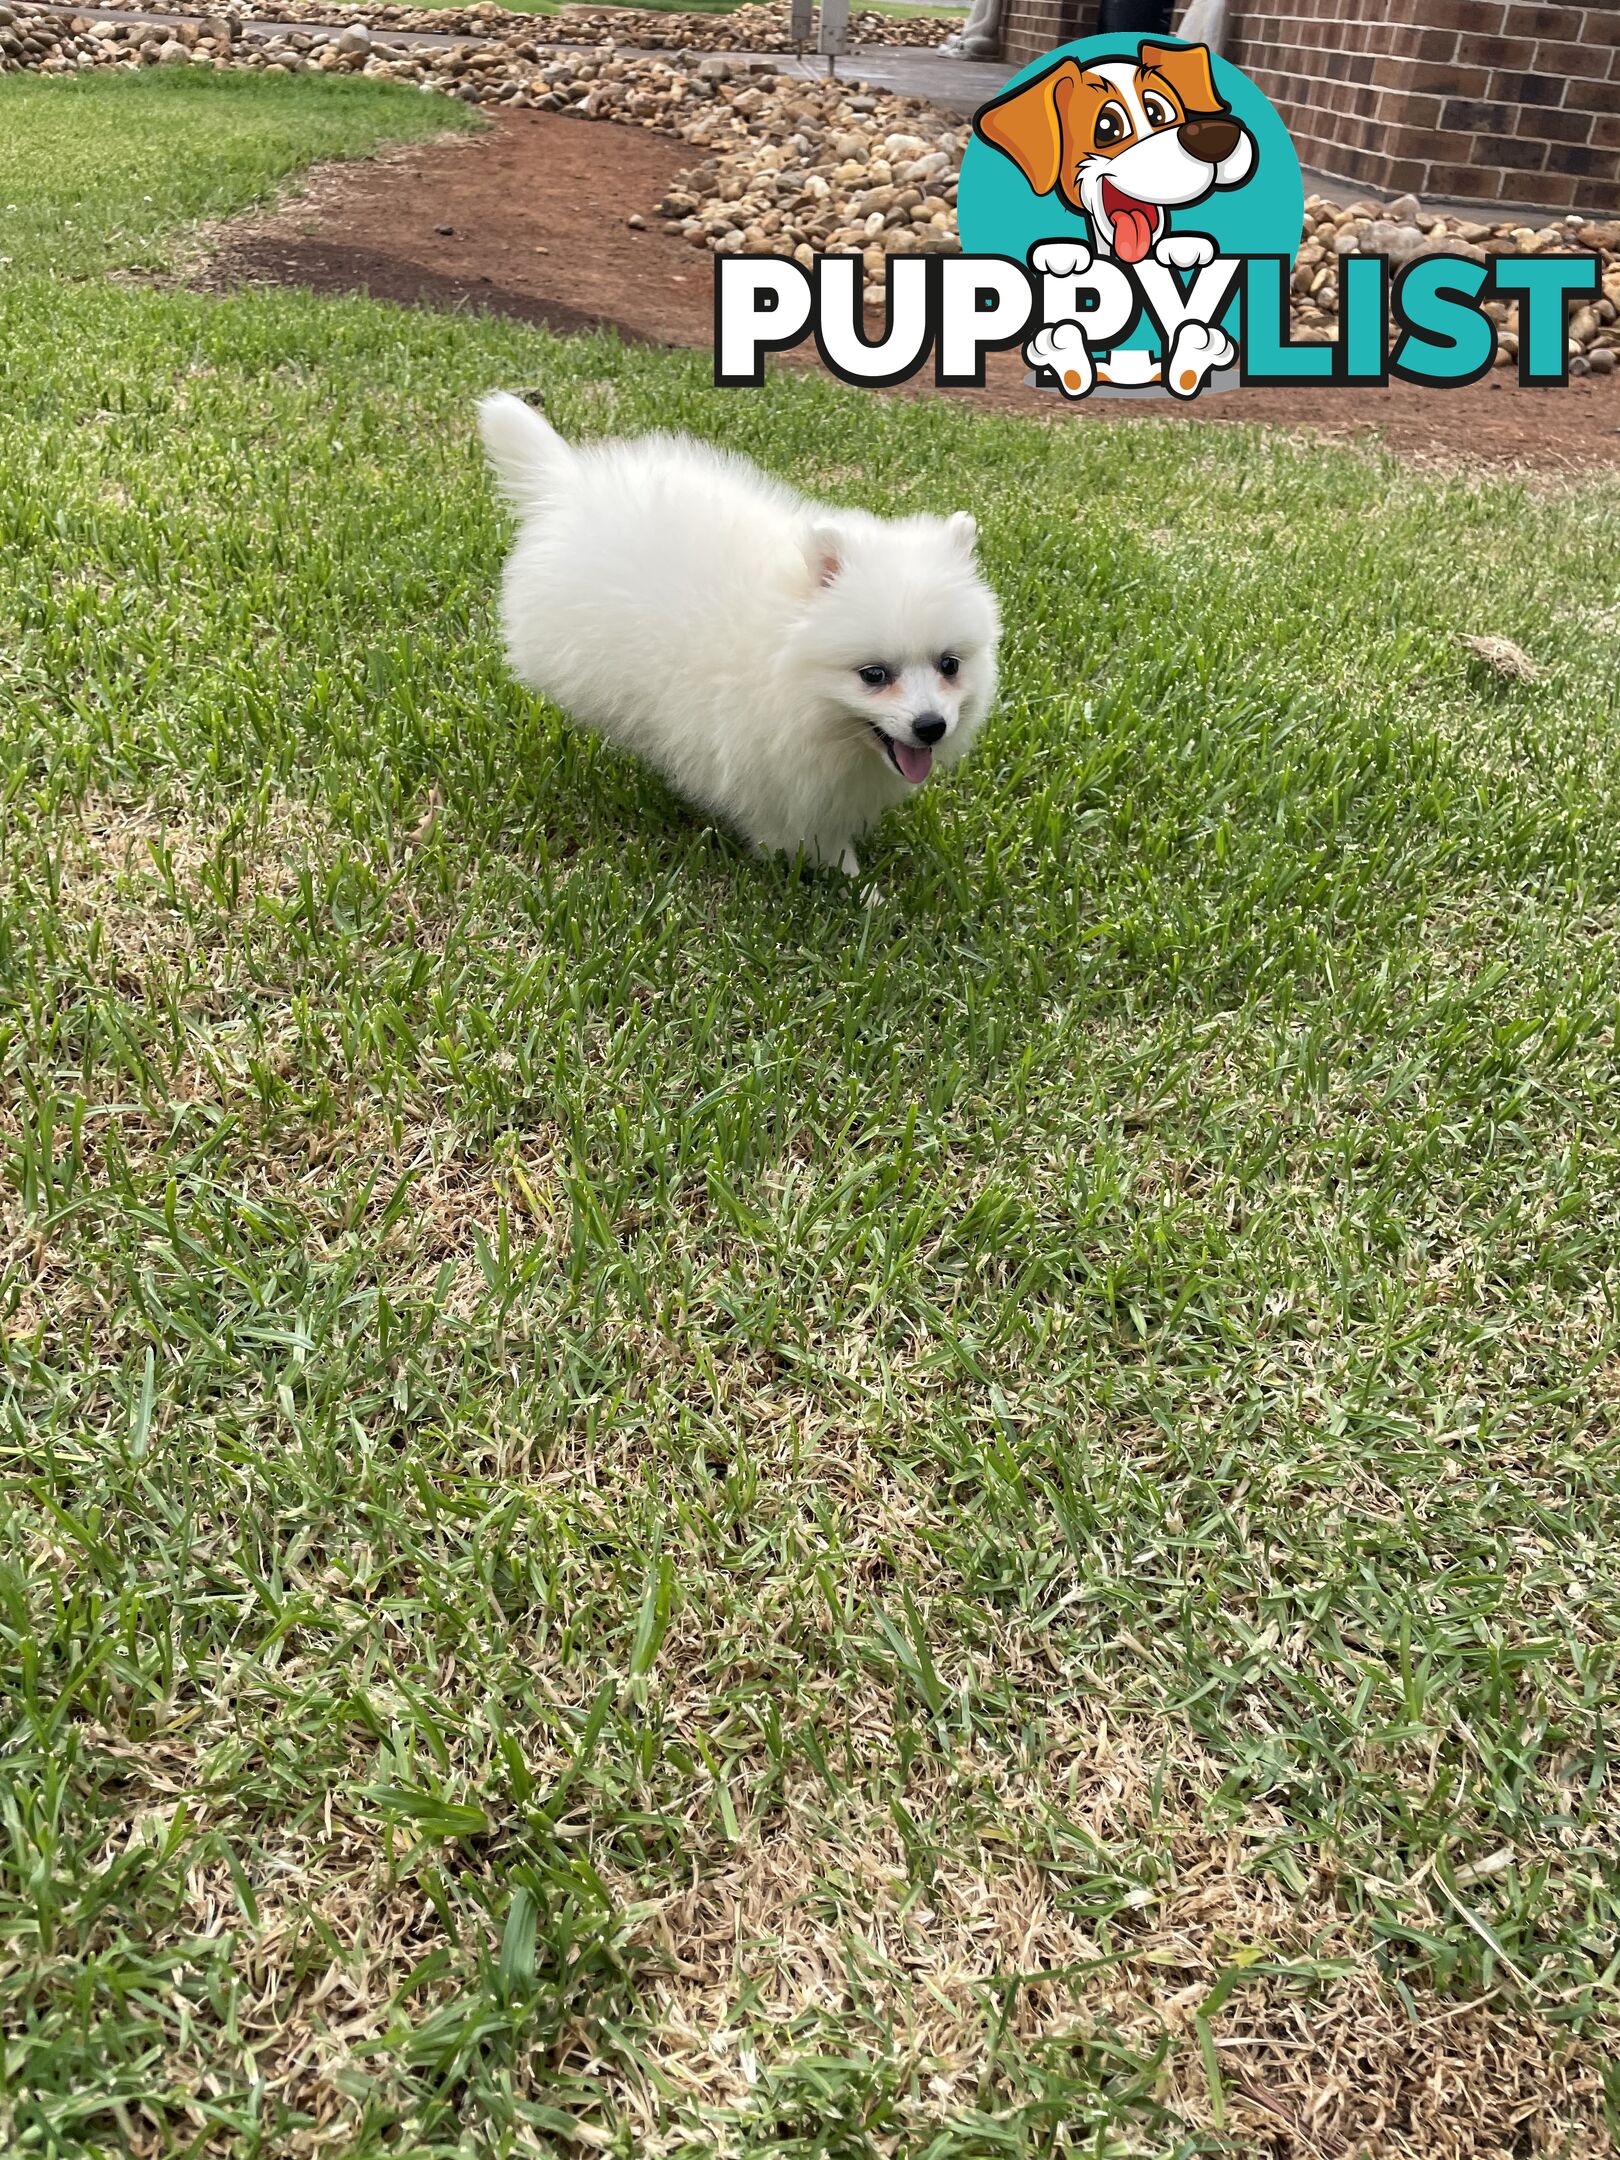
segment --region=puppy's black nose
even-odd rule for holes
[[[931,746],[939,741],[947,731],[947,723],[944,718],[936,714],[924,714],[913,721],[913,732],[920,743]]]
[[[1182,124],[1177,131],[1181,144],[1194,158],[1212,165],[1219,164],[1234,151],[1240,138],[1240,128],[1236,123],[1223,117],[1193,116]]]

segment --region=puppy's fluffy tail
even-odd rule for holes
[[[573,454],[566,442],[537,410],[514,395],[500,391],[481,400],[478,409],[479,426],[487,454],[502,494],[515,510],[526,513],[542,506],[556,496]]]

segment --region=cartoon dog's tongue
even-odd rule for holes
[[[932,751],[930,747],[913,745],[891,739],[891,749],[895,764],[904,778],[911,784],[919,784],[926,779],[931,769]]]
[[[1113,228],[1115,254],[1123,261],[1133,264],[1144,259],[1150,251],[1158,218],[1156,209],[1141,203],[1105,180],[1103,188],[1103,207]]]

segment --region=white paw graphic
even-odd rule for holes
[[[1216,251],[1213,241],[1206,235],[1192,233],[1172,234],[1161,239],[1154,248],[1154,258],[1159,264],[1177,270],[1200,270],[1214,259]]]
[[[1064,395],[1077,399],[1086,396],[1092,389],[1095,377],[1091,354],[1083,330],[1075,322],[1062,322],[1040,329],[1023,348],[1023,358],[1031,368],[1049,368],[1055,372]]]
[[[1043,276],[1062,277],[1083,275],[1091,266],[1093,258],[1090,249],[1081,242],[1046,242],[1032,250],[1029,260],[1033,268]]]
[[[1164,366],[1164,381],[1172,394],[1184,398],[1195,397],[1211,372],[1229,366],[1236,357],[1236,347],[1218,326],[1190,320],[1183,323],[1177,331]]]

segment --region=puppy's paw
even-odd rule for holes
[[[882,905],[884,897],[879,887],[874,883],[869,883],[863,888],[861,896],[862,902],[865,907],[872,908]]]
[[[1091,353],[1083,331],[1077,323],[1067,322],[1041,328],[1024,346],[1023,355],[1027,365],[1035,369],[1048,368],[1054,371],[1065,395],[1074,399],[1083,398],[1091,391],[1095,378]]]
[[[853,879],[859,876],[859,862],[852,845],[846,843],[838,857],[837,867],[847,877]]]
[[[1165,382],[1172,394],[1182,398],[1190,398],[1198,393],[1210,373],[1230,365],[1237,355],[1235,345],[1218,326],[1190,320],[1183,323],[1177,332],[1164,365]]]
[[[1085,244],[1077,242],[1047,242],[1034,247],[1029,258],[1032,269],[1043,276],[1064,277],[1082,275],[1091,268],[1093,259],[1091,251]]]
[[[1170,233],[1160,240],[1153,250],[1155,262],[1174,270],[1199,270],[1214,259],[1216,251],[1213,241],[1204,235],[1192,233]]]

